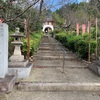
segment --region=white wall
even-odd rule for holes
[[[0,23],[0,78],[4,78],[8,71],[8,25],[3,23]]]
[[[42,31],[44,32],[46,28],[51,28],[52,31],[54,31],[54,29],[53,25],[44,25]]]

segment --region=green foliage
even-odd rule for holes
[[[63,32],[56,34],[56,37],[54,37],[62,43],[62,44],[66,46],[67,39],[66,34],[65,32]]]
[[[86,59],[88,58],[88,46],[89,48],[88,39],[88,34],[83,35],[85,36],[78,35],[80,36],[76,36],[75,33],[71,33],[70,31],[70,34],[66,33],[62,32],[64,33],[59,33],[56,35],[56,39],[60,41],[63,45],[67,47],[74,52],[77,52],[80,56],[81,58]],[[96,45],[96,41],[93,40],[95,39],[91,39],[90,43],[91,47],[90,50],[91,54],[95,52]]]
[[[36,51],[40,42],[42,37],[42,33],[40,32],[33,32],[35,33],[31,33],[30,38],[30,56],[32,56]],[[21,48],[22,52],[22,53],[26,58],[28,51],[28,42],[27,38],[23,38],[23,40],[22,38],[23,44]],[[10,43],[15,39],[11,37],[9,37],[9,57],[13,54],[14,50],[14,45]],[[15,32],[13,32],[8,33],[11,34]]]
[[[75,45],[76,50],[78,54],[79,54],[81,58],[87,58],[88,56],[88,42],[85,40],[79,40]]]
[[[31,34],[30,43],[30,56],[32,56],[36,51],[41,40],[42,36],[43,35],[39,32],[40,33],[33,33]],[[28,43],[26,38],[24,39],[23,39],[22,52],[25,56],[26,57],[27,56],[28,48]]]
[[[9,43],[8,52],[8,57],[10,57],[13,53],[14,49],[14,45],[10,43],[14,40],[12,37],[9,37],[9,40],[8,45]],[[14,33],[12,32],[12,31],[8,33],[10,34]]]
[[[61,15],[55,12],[52,14],[53,20],[54,20],[56,25],[54,25],[60,28],[62,27],[60,26],[62,26],[64,22],[64,18],[61,16],[59,16]]]
[[[72,37],[68,39],[67,45],[69,49],[70,49],[74,52],[78,51],[77,50],[77,48],[75,48],[75,44],[80,40],[82,39],[82,36],[72,36]]]

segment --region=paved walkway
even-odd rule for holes
[[[77,56],[67,49],[64,50],[66,50],[65,59],[65,64],[64,73],[62,73],[63,71],[63,67],[62,69],[63,63],[63,52],[60,46],[54,39],[47,37],[49,36],[44,36],[42,40],[36,55],[34,55],[33,67],[31,72],[30,77],[26,78],[27,79],[22,79],[17,88],[19,90],[14,89],[12,93],[8,95],[8,100],[70,100],[100,100],[100,77],[97,76],[88,69],[88,66],[79,60],[78,61]],[[55,48],[56,47],[58,48]]]

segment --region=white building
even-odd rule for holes
[[[54,29],[53,24],[54,22],[52,18],[53,17],[47,16],[44,18],[43,24],[43,28],[42,31],[46,33],[50,32],[48,31],[53,31]]]

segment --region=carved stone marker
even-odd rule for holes
[[[8,71],[8,25],[4,23],[0,23],[0,78],[4,78]]]

